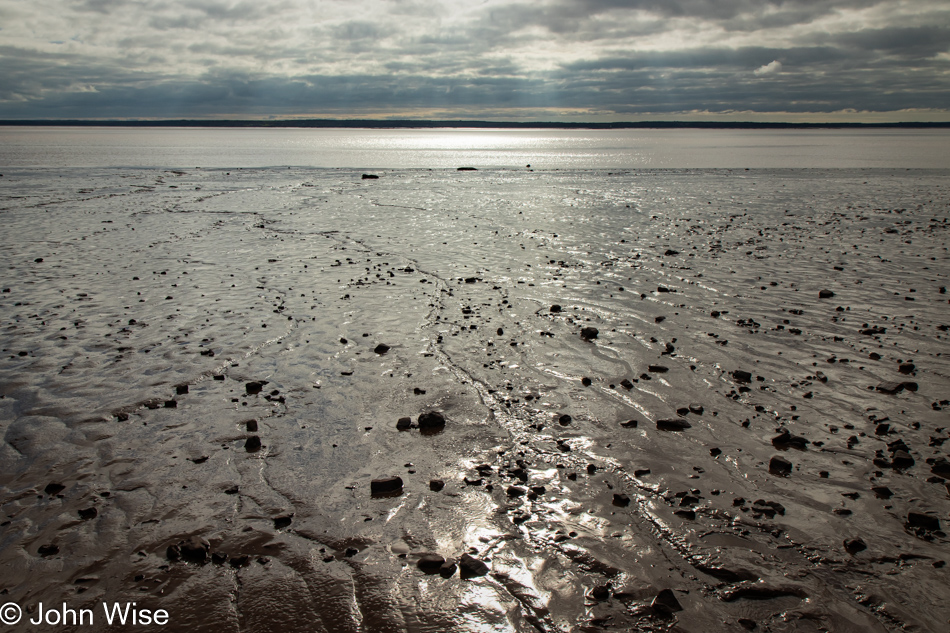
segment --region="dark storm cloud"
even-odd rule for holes
[[[701,111],[828,112],[847,110],[891,111],[929,108],[946,112],[950,97],[950,8],[942,1],[856,0],[809,1],[699,0],[545,0],[531,3],[494,0],[471,6],[449,0],[286,0],[270,3],[241,0],[46,0],[46,6],[0,0],[0,118],[169,117],[390,114],[400,116],[437,111],[477,118],[479,112],[567,110],[616,118]]]

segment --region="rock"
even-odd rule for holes
[[[899,372],[906,375],[910,374],[915,371],[915,365],[912,363],[904,363],[899,366]]]
[[[449,558],[442,564],[439,570],[439,574],[444,578],[449,578],[453,576],[458,568],[457,563],[455,559]]]
[[[638,422],[636,419],[632,419],[625,422],[620,423],[621,426],[625,428],[637,428],[638,424]]]
[[[401,431],[409,430],[411,428],[412,422],[410,417],[402,417],[397,420],[396,428]]]
[[[634,385],[629,379],[625,378],[621,381],[620,385],[627,390],[631,390]]]
[[[741,370],[736,370],[731,373],[735,381],[745,383],[750,383],[753,375],[749,372]]]
[[[703,405],[695,403],[691,403],[687,406],[691,412],[697,415],[701,415],[704,413],[704,409]]]
[[[379,177],[378,175],[372,174],[365,174],[365,173],[361,175],[361,179],[363,180],[372,179],[378,179]]]
[[[265,385],[267,384],[267,381],[253,381],[245,384],[246,395],[254,395],[260,393]]]
[[[904,469],[912,467],[915,463],[915,461],[909,453],[905,450],[896,450],[893,454],[891,463],[893,468]]]
[[[800,450],[806,450],[807,448],[808,442],[806,438],[790,434],[786,429],[783,433],[773,438],[772,441],[773,446],[781,450],[786,450],[790,448],[794,448]]]
[[[556,304],[555,304],[550,307],[550,312],[553,313],[560,313],[562,309],[560,305]]]
[[[692,427],[690,424],[684,420],[674,419],[662,419],[656,421],[656,428],[659,430],[675,432],[682,431]]]
[[[716,447],[709,449],[709,452],[712,457],[716,457],[721,454],[722,454],[722,450],[717,447]]]
[[[875,431],[875,435],[887,435],[890,431],[890,425],[887,423],[881,423],[876,426]]]
[[[255,452],[261,449],[262,445],[260,438],[256,435],[252,435],[247,438],[244,447],[247,452]]]
[[[671,249],[667,249],[664,254],[666,256],[673,256],[679,254],[679,251],[678,251]]]
[[[669,368],[661,365],[649,365],[648,370],[652,373],[665,373],[669,371]]]
[[[787,460],[779,456],[775,456],[771,458],[769,465],[769,472],[772,474],[782,476],[787,476],[791,473],[793,465]]]
[[[684,610],[683,609],[672,590],[668,589],[661,590],[651,603],[651,607],[659,614],[669,618],[673,613]]]
[[[279,516],[274,518],[274,528],[278,530],[290,526],[292,522],[293,514]]]
[[[825,289],[826,290],[820,290],[819,293],[819,298],[822,299],[831,298],[835,296],[835,294],[833,291]]]
[[[91,507],[86,509],[80,509],[78,512],[79,517],[83,520],[90,520],[98,516],[98,512],[95,507]]]
[[[581,380],[582,385],[586,387],[592,386],[592,382],[591,378],[587,377],[583,377]]]
[[[900,383],[903,388],[908,391],[912,392],[916,392],[918,389],[918,383],[909,381]]]
[[[914,512],[909,512],[906,524],[906,527],[913,529],[917,529],[927,531],[936,531],[940,530],[940,523],[939,518],[926,514]]]
[[[579,334],[581,338],[586,341],[590,341],[597,338],[599,333],[598,329],[593,327],[584,327]]]
[[[600,585],[593,588],[589,594],[592,599],[599,601],[605,601],[609,599],[611,594],[610,587],[607,585]]]
[[[558,421],[560,425],[565,426],[569,425],[572,421],[572,417],[567,414],[563,414],[558,417]]]
[[[420,430],[437,430],[442,429],[446,426],[446,421],[443,415],[438,412],[429,412],[421,414],[418,418],[418,426]]]
[[[45,487],[44,491],[47,495],[54,496],[58,494],[64,490],[65,486],[59,483],[51,482]]]
[[[683,406],[676,409],[677,414],[683,416],[689,415],[690,411],[688,407]]]
[[[254,418],[250,420],[246,421],[246,430],[250,433],[254,433],[258,432],[258,422]]]
[[[388,345],[381,343],[374,348],[374,352],[377,354],[382,355],[386,354],[390,349]]]
[[[53,544],[47,544],[39,547],[37,553],[41,556],[46,557],[55,555],[59,553],[59,547]]]
[[[846,539],[843,544],[846,551],[853,556],[858,553],[867,549],[866,543],[860,538]]]
[[[617,494],[616,492],[613,496],[613,505],[619,507],[627,507],[630,503],[630,499],[628,495],[624,494]]]
[[[438,479],[430,480],[429,485],[431,491],[438,492],[444,488],[445,484],[443,480]]]
[[[886,381],[877,385],[876,390],[882,393],[889,394],[895,394],[900,392],[904,390],[904,384],[890,381]]]
[[[486,575],[489,571],[489,567],[483,562],[473,557],[466,552],[459,558],[458,565],[460,570],[460,574],[463,579],[473,577]]]
[[[210,550],[210,544],[204,539],[199,536],[195,535],[186,540],[179,543],[178,545],[181,557],[185,561],[199,564],[203,564],[208,561]]]
[[[893,492],[887,487],[883,486],[872,487],[872,491],[878,498],[887,500],[893,496]]]
[[[392,477],[385,477],[371,480],[371,494],[375,495],[378,494],[387,494],[399,492],[403,491],[403,480],[397,476]]]
[[[477,171],[477,169],[473,167],[459,167],[458,166],[457,171]]]
[[[176,387],[176,395],[181,395],[188,394],[189,392],[189,386],[187,385],[180,385]]]
[[[932,464],[931,472],[936,475],[941,477],[950,478],[950,461],[944,457],[937,457]]]
[[[649,469],[636,469],[634,472],[635,477],[642,477],[651,474],[651,470]]]
[[[417,562],[417,567],[426,574],[434,574],[439,573],[441,568],[445,562],[445,560],[441,555],[434,553],[422,553]]]

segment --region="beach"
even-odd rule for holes
[[[742,631],[940,631],[950,622],[947,524],[950,520],[950,305],[950,180],[946,169],[428,169],[23,167],[2,170],[0,204],[4,225],[0,303],[1,602],[94,609],[100,631],[101,603],[132,603],[169,612],[165,630],[264,631]]]

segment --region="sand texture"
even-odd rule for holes
[[[944,170],[378,171],[291,169],[188,169],[4,170],[0,183],[2,292],[0,296],[0,602],[83,605],[128,600],[170,612],[169,631],[744,631],[946,631],[950,620],[950,495],[950,304],[950,177]]]

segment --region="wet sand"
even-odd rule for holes
[[[40,603],[95,608],[105,600],[168,610],[173,631],[743,631],[944,631],[950,623],[948,554],[950,417],[949,173],[917,170],[379,171],[366,180],[358,170],[271,169],[5,170],[0,184],[2,291],[0,295],[0,527],[0,597],[30,610]]]

